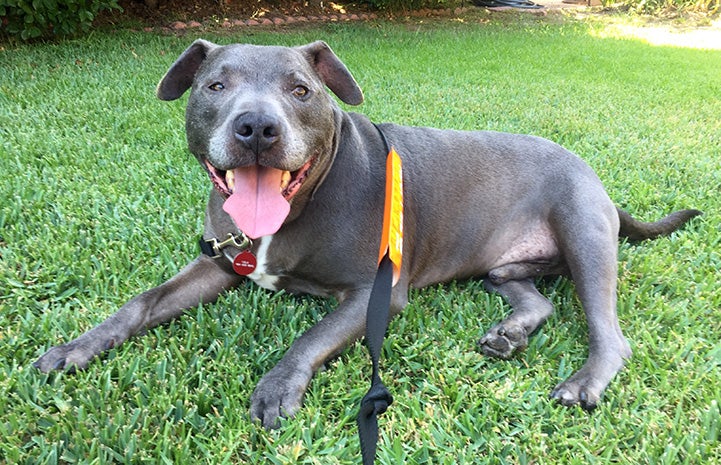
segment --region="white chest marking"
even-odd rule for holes
[[[256,256],[257,262],[255,270],[247,276],[261,287],[275,291],[279,289],[276,286],[279,276],[271,275],[266,272],[267,260],[267,254],[270,244],[272,241],[272,236],[265,236],[259,239],[260,243],[256,251]]]

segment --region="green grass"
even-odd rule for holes
[[[587,353],[587,330],[571,284],[561,279],[541,285],[558,310],[531,341],[528,350],[508,362],[485,358],[475,350],[475,340],[509,311],[499,297],[485,293],[479,282],[452,283],[413,293],[411,306],[390,325],[382,371],[397,401],[381,419],[379,463],[488,464],[721,464],[721,295],[717,287],[721,257],[721,80],[721,52],[652,46],[631,38],[603,34],[603,19],[578,20],[521,16],[499,21],[470,16],[466,22],[338,24],[288,31],[205,35],[219,42],[299,44],[320,38],[328,41],[353,71],[367,98],[360,110],[376,121],[471,129],[490,129],[543,135],[573,149],[596,169],[616,203],[643,219],[653,219],[671,210],[694,206],[706,214],[672,237],[620,247],[619,316],[635,352],[626,369],[615,378],[594,414],[561,407],[547,397],[552,387],[582,365]],[[0,55],[0,464],[96,463],[187,463],[356,464],[360,457],[355,425],[356,408],[367,387],[369,360],[358,342],[313,379],[302,411],[279,431],[267,432],[248,421],[249,398],[256,381],[276,363],[297,336],[334,307],[332,301],[270,293],[248,285],[114,350],[78,374],[41,374],[29,365],[51,345],[70,340],[104,319],[134,295],[169,278],[197,253],[195,238],[200,233],[208,180],[185,148],[183,129],[184,101],[165,103],[154,99],[154,85],[192,38],[125,32],[96,32],[87,38],[55,44],[3,46]]]

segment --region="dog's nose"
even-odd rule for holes
[[[253,151],[256,155],[268,149],[279,139],[281,134],[280,125],[277,119],[271,115],[255,112],[248,112],[240,115],[234,120],[233,125],[234,135],[237,140],[246,147]]]

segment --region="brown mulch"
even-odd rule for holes
[[[338,4],[331,2],[312,0],[305,1],[291,0],[120,0],[119,3],[123,11],[109,11],[101,13],[98,21],[106,24],[121,23],[137,23],[149,27],[165,27],[180,23],[222,24],[224,21],[235,22],[241,21],[262,24],[277,24],[290,18],[322,19],[339,21],[349,20],[353,14],[355,19],[360,19],[363,14],[366,19],[377,12],[372,11],[366,3],[350,4]]]
[[[314,0],[119,0],[122,11],[116,10],[102,13],[96,22],[104,24],[137,24],[147,29],[157,28],[179,30],[209,26],[213,27],[274,26],[296,23],[362,21],[384,17],[438,17],[460,15],[474,8],[467,1],[464,8],[410,11],[390,13],[373,10],[366,2],[342,3]],[[536,0],[544,4],[550,2],[560,4],[562,0]],[[533,10],[540,14],[546,14],[544,10]]]

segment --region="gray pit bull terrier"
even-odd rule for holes
[[[556,144],[538,137],[492,132],[466,132],[383,124],[376,127],[363,115],[342,111],[325,87],[348,105],[359,105],[364,96],[346,67],[323,41],[294,48],[235,44],[224,47],[198,39],[179,57],[159,83],[156,95],[163,100],[175,100],[191,88],[186,117],[188,147],[208,173],[214,185],[207,206],[204,232],[205,252],[165,283],[134,298],[98,326],[69,343],[52,348],[33,364],[43,371],[86,367],[92,358],[145,329],[167,321],[241,283],[246,276],[264,288],[336,297],[339,307],[298,338],[275,367],[260,380],[251,397],[251,416],[267,427],[277,427],[279,417],[290,417],[300,409],[305,390],[317,369],[364,333],[370,291],[375,276],[383,216],[386,149],[382,133],[402,157],[405,201],[403,259],[400,278],[391,295],[391,315],[399,313],[407,303],[409,289],[470,277],[482,277],[487,289],[502,294],[513,308],[512,314],[479,339],[483,353],[505,359],[526,347],[528,337],[552,314],[552,304],[537,291],[533,278],[563,274],[573,279],[589,325],[589,355],[582,368],[553,389],[551,396],[565,405],[594,409],[608,383],[632,354],[616,315],[617,246],[619,234],[636,241],[670,233],[701,211],[681,210],[653,223],[640,222],[613,205],[596,174],[580,158]]]

